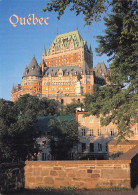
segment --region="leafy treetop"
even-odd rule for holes
[[[120,1],[122,0],[51,0],[49,1],[51,2],[47,3],[47,7],[43,9],[44,13],[46,11],[52,11],[58,12],[58,20],[63,15],[66,8],[70,6],[70,11],[75,11],[77,16],[82,13],[85,17],[84,18],[85,23],[86,21],[86,25],[90,25],[94,20],[97,21],[99,21],[101,18],[102,14],[107,12],[108,8],[116,2]]]
[[[137,104],[138,100],[137,91],[137,42],[137,33],[138,29],[137,22],[137,14],[136,16],[137,9],[137,5],[136,1],[131,1],[128,0],[115,3],[113,8],[111,14],[104,18],[106,27],[104,36],[98,36],[99,47],[95,50],[100,54],[98,55],[107,54],[113,62],[109,65],[111,74],[108,77],[109,82],[108,85],[99,88],[95,88],[93,96],[87,95],[85,100],[85,104],[87,109],[89,113],[97,115],[102,114],[102,125],[107,125],[111,122],[117,123],[118,127],[118,141],[124,138],[125,139],[131,135],[131,129],[133,125],[137,122],[136,118],[137,114]]]
[[[56,120],[50,120],[50,122],[49,126],[51,134],[49,137],[50,142],[51,154],[54,158],[56,160],[66,160],[70,159],[69,153],[70,153],[72,148],[79,142],[78,131],[78,123],[74,120],[66,121]]]
[[[0,162],[23,161],[31,159],[36,157],[38,152],[38,145],[36,142],[36,138],[40,137],[40,133],[37,121],[37,116],[42,116],[53,115],[57,114],[57,103],[56,101],[43,99],[39,100],[37,97],[27,94],[17,99],[19,100],[15,102],[5,101],[7,100],[0,99],[0,155],[1,157]]]

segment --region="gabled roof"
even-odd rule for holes
[[[78,31],[77,29],[76,31],[68,32],[63,34],[57,35],[53,42],[49,48],[47,52],[47,54],[50,54],[52,49],[53,44],[55,48],[55,49],[59,49],[61,48],[61,44],[63,41],[64,47],[68,47],[69,46],[71,41],[73,41],[75,49],[76,48],[83,47],[86,43],[86,41],[83,41],[83,40],[79,32]]]
[[[98,63],[94,69],[96,77],[97,76],[98,77],[102,77],[107,74],[107,68],[105,64],[104,63],[103,61],[102,63]]]

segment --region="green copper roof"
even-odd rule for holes
[[[64,45],[64,47],[68,47],[69,46],[71,41],[73,41],[75,49],[76,48],[83,47],[86,43],[86,41],[83,41],[83,40],[79,32],[78,31],[77,29],[76,31],[74,31],[58,35],[56,37],[53,42],[49,48],[47,52],[47,54],[50,54],[52,49],[52,47],[53,43],[56,50],[57,50],[61,48],[61,43],[65,44]]]

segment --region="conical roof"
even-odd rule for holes
[[[34,56],[31,61],[28,67],[26,67],[24,72],[23,75],[24,76],[41,76],[41,71],[40,67],[37,62],[35,56]]]

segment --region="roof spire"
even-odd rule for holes
[[[46,54],[45,44],[44,46],[43,55],[47,55]]]
[[[58,27],[57,29],[57,36],[58,34]]]
[[[35,48],[34,51],[33,57],[35,57]]]
[[[12,91],[14,91],[15,88],[14,85],[13,83]]]
[[[78,30],[78,23],[77,25],[77,32]]]
[[[90,53],[92,53],[91,42],[90,44]]]

